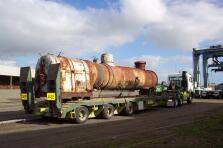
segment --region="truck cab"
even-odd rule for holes
[[[184,71],[181,73],[176,74],[168,75],[168,79],[167,81],[169,86],[170,86],[172,82],[173,86],[174,84],[176,88],[180,88],[185,87],[186,91],[190,92],[191,93],[193,92],[194,88],[193,84],[193,80],[192,75],[185,71]],[[182,80],[185,79],[184,81],[186,82],[182,83]],[[183,72],[184,74],[186,76],[183,76]],[[186,86],[181,86],[184,85]]]

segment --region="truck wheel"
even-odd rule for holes
[[[82,106],[78,107],[75,111],[75,116],[76,114],[75,121],[76,123],[80,124],[86,122],[88,119],[89,113],[88,108],[84,106]]]
[[[191,104],[192,102],[192,96],[190,95],[187,99],[187,104]]]
[[[110,119],[114,114],[114,106],[110,104],[106,104],[105,106],[104,104],[104,108],[100,114],[100,118],[101,117],[104,119]]]
[[[28,105],[28,103],[23,101],[22,103],[26,114],[32,114],[33,113],[33,109],[32,111]]]
[[[182,100],[181,99],[177,99],[178,105],[179,107],[182,106]]]
[[[177,99],[173,99],[173,106],[174,108],[178,107],[178,100]]]
[[[132,115],[134,111],[134,107],[132,102],[127,102],[124,109],[123,108],[122,114],[128,116]]]
[[[33,113],[33,109],[32,111],[28,106],[29,105],[25,105],[24,108],[26,114],[32,114]]]

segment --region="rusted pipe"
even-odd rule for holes
[[[135,64],[135,68],[136,68],[140,69],[145,70],[145,68],[146,62],[144,61],[136,61]]]

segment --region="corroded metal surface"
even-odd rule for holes
[[[102,89],[109,89],[107,90],[115,89],[126,90],[124,89],[131,90],[145,88],[150,88],[155,86],[157,82],[157,77],[155,73],[151,71],[146,71],[139,69],[132,68],[126,67],[117,66],[113,66],[98,64],[97,67],[101,67],[97,69],[97,70],[99,74],[97,78],[97,80],[94,84],[95,89],[96,88],[98,87]]]
[[[146,62],[144,61],[136,61],[135,64],[135,68],[139,68],[140,69],[145,70],[145,68]]]
[[[52,64],[60,63],[61,77],[61,87],[62,95],[66,97],[91,97],[93,89],[104,90],[136,90],[150,88],[155,87],[157,83],[157,76],[155,72],[148,70],[143,70],[138,68],[134,68],[117,66],[111,66],[107,64],[100,64],[85,60],[66,58],[68,57],[55,56],[50,54],[41,57],[38,62],[36,68],[36,77],[35,90],[37,95],[41,96],[47,92],[46,79],[48,77],[48,73],[49,65]]]

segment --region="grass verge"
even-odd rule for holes
[[[168,138],[162,140],[155,143],[154,142],[154,146],[159,147],[174,147],[179,148],[177,147],[203,148],[222,148],[223,146],[223,115],[218,115],[214,116],[210,116],[203,119],[197,120],[196,120],[192,123],[191,124],[181,125],[177,127],[172,130],[175,136]]]

